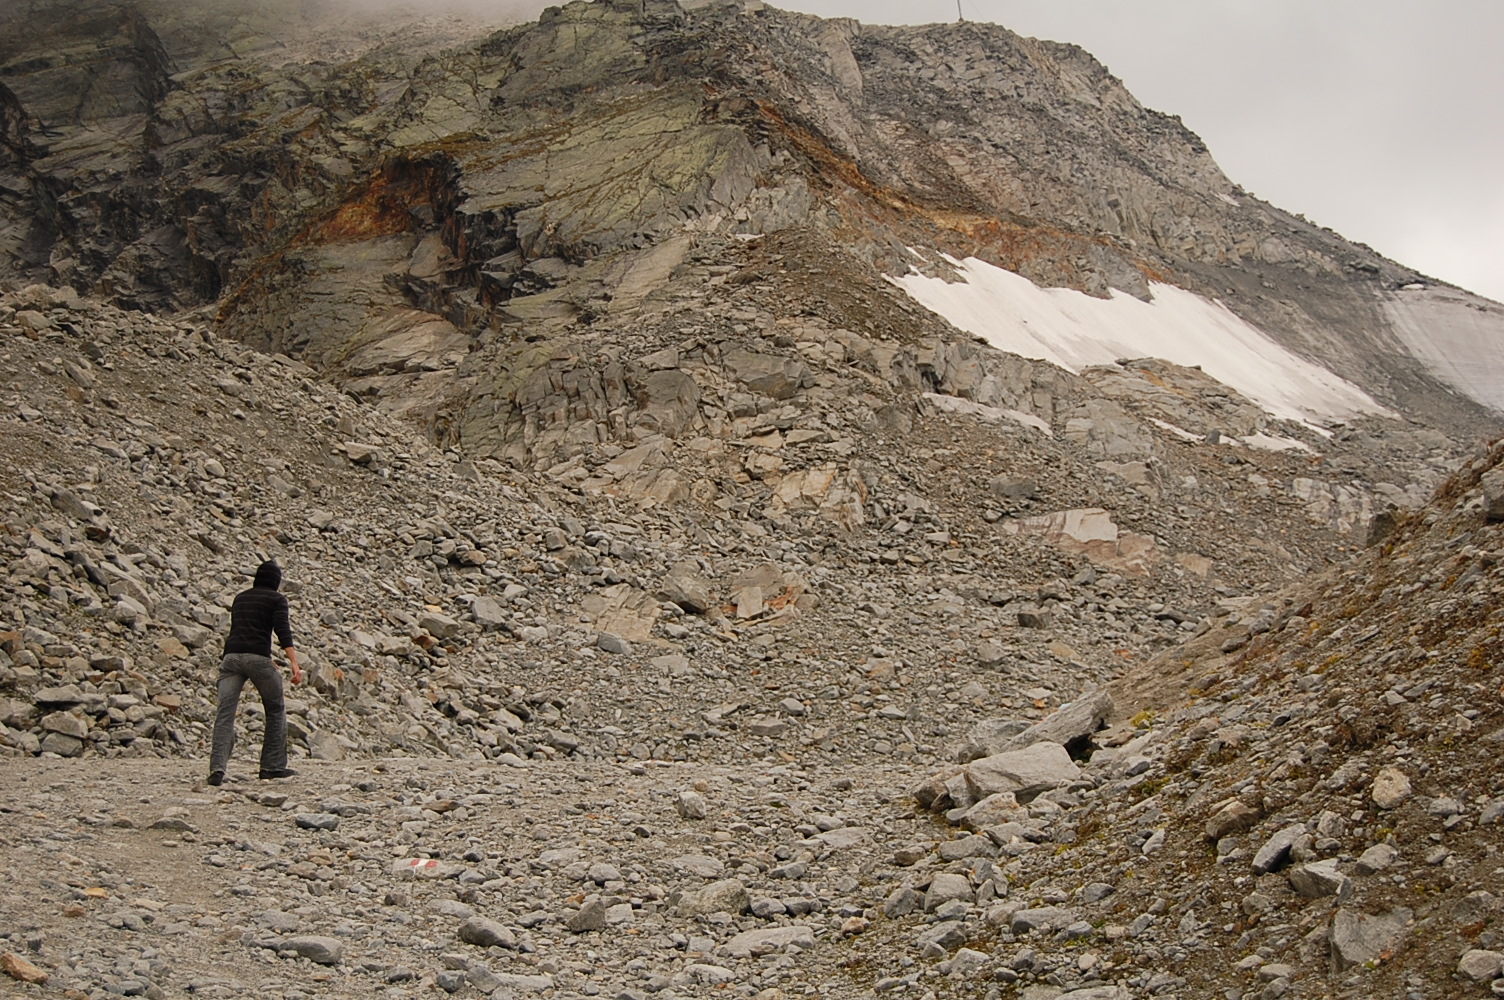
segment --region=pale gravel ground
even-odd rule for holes
[[[661,763],[627,768],[598,762],[545,762],[529,768],[412,758],[333,763],[299,761],[300,776],[278,783],[234,779],[218,790],[204,787],[197,760],[12,760],[0,774],[0,797],[7,814],[0,846],[12,876],[0,907],[0,925],[13,935],[6,951],[39,937],[41,948],[29,958],[53,973],[53,986],[88,988],[128,982],[115,963],[145,961],[163,995],[319,995],[349,997],[416,995],[443,970],[445,953],[488,959],[492,972],[553,976],[559,995],[615,995],[659,976],[672,979],[697,961],[732,968],[739,993],[778,987],[791,994],[854,995],[863,990],[835,965],[850,951],[834,934],[842,907],[874,907],[888,889],[877,869],[890,868],[892,851],[933,826],[912,816],[900,793],[919,773],[892,766],[811,770],[772,761],[742,768]],[[685,918],[672,914],[665,899],[723,877],[740,877],[752,895],[814,900],[816,912],[796,917]],[[814,950],[796,957],[737,960],[701,953],[745,929],[793,922],[810,925],[818,940]],[[267,936],[267,911],[293,914],[289,933],[334,936],[345,943],[343,964],[328,968],[242,942],[247,934]],[[513,928],[526,951],[475,948],[455,940],[460,917],[434,911],[435,901],[457,899]],[[576,935],[559,923],[590,891],[633,904],[634,923]],[[834,811],[866,831],[857,847],[812,851],[796,827]],[[405,880],[389,872],[392,859],[427,854],[494,879]],[[607,861],[623,875],[622,884],[581,882],[579,871],[539,867],[542,851],[574,848],[588,865]],[[430,812],[416,843],[400,844],[405,804],[435,799],[462,803],[445,814]],[[321,805],[350,811],[332,833],[297,829],[295,815],[320,811]],[[709,803],[706,820],[685,820],[672,805],[679,792],[699,784]],[[804,879],[770,879],[777,853],[810,858]],[[711,858],[724,869],[713,878],[689,874],[674,858]],[[709,992],[701,983],[670,985],[680,996]],[[153,829],[164,818],[182,819],[190,830]],[[388,984],[387,977],[405,967],[417,980]],[[463,861],[466,851],[483,853],[484,861]]]

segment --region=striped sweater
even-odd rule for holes
[[[293,648],[294,644],[290,623],[288,601],[278,590],[257,587],[244,591],[236,596],[231,609],[231,625],[224,649],[225,654],[247,653],[272,656],[271,639],[274,633],[283,649]]]

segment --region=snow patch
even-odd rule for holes
[[[1098,299],[1070,289],[1042,289],[1021,276],[975,258],[962,261],[945,257],[964,280],[952,282],[915,273],[891,280],[922,305],[1001,350],[1052,363],[1075,373],[1090,365],[1114,364],[1118,358],[1156,357],[1186,366],[1197,366],[1277,417],[1305,423],[1329,423],[1367,414],[1395,416],[1352,383],[1282,347],[1221,304],[1170,285],[1151,283],[1152,303],[1112,290],[1108,299]]]
[[[1149,417],[1149,421],[1160,428],[1186,441],[1199,443],[1204,440],[1203,436],[1195,434],[1169,422],[1157,418]]]
[[[1418,286],[1405,288],[1405,294],[1390,294],[1384,298],[1383,306],[1405,346],[1443,380],[1478,401],[1497,410],[1504,410],[1504,306],[1454,288]]]
[[[922,398],[939,411],[972,416],[992,423],[1000,423],[1006,420],[1041,431],[1048,437],[1053,437],[1053,431],[1047,422],[1035,415],[1012,409],[992,407],[959,397],[932,393],[923,393]]]
[[[1296,439],[1259,432],[1236,440],[1243,445],[1256,449],[1279,452],[1294,450],[1310,453],[1315,453],[1312,447]]]
[[[1222,442],[1241,445],[1262,450],[1277,451],[1299,450],[1309,453],[1315,453],[1311,447],[1297,439],[1275,435],[1270,435],[1261,431],[1241,438],[1227,436],[1221,437]],[[1163,430],[1185,441],[1202,444],[1206,439],[1174,424],[1157,418],[1149,417],[1148,421]]]

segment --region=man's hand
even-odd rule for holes
[[[303,674],[298,661],[296,650],[292,648],[289,648],[285,651],[291,666],[291,683],[296,686],[301,684],[303,680]]]

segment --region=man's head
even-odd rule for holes
[[[254,587],[275,590],[279,588],[282,578],[282,571],[275,561],[269,560],[260,564],[255,572],[254,581]]]

